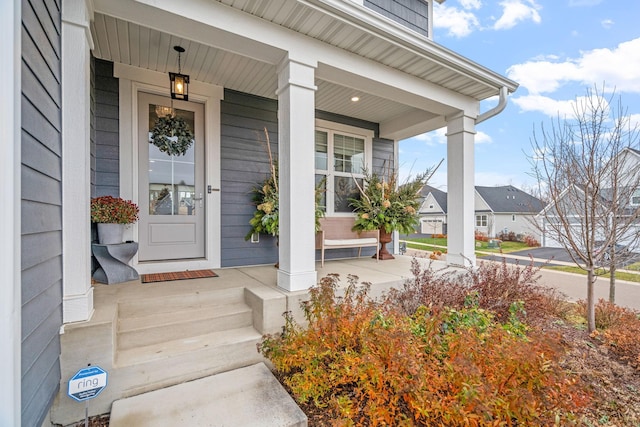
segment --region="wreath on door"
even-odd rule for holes
[[[158,118],[151,132],[151,138],[150,143],[156,146],[161,151],[171,155],[177,156],[184,155],[194,142],[194,135],[185,120],[181,117],[173,115],[166,115],[168,116]]]

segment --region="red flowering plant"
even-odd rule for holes
[[[116,198],[111,196],[103,196],[91,199],[91,221],[95,223],[106,223],[129,224],[135,223],[138,219],[139,207],[131,201],[120,198]]]

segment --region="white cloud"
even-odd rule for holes
[[[446,127],[444,127],[434,131],[418,135],[412,138],[419,141],[423,141],[427,146],[432,146],[442,144],[446,144]]]
[[[477,131],[475,137],[475,144],[488,144],[493,143],[491,136],[490,136],[484,132],[480,131]]]
[[[503,9],[503,14],[495,23],[493,27],[496,30],[503,30],[512,28],[522,21],[526,21],[530,20],[535,23],[541,23],[541,18],[538,12],[541,8],[534,0],[506,0],[499,3]]]
[[[590,6],[594,6],[601,3],[603,1],[601,0],[570,0],[569,2],[569,6],[572,7]]]
[[[482,4],[481,0],[459,0],[459,1],[461,5],[464,9],[474,9],[476,10],[481,8]]]
[[[444,127],[434,131],[416,136],[410,139],[421,141],[423,141],[427,146],[444,145],[447,143],[446,131],[446,127]],[[477,131],[475,137],[475,144],[488,144],[493,142],[491,136],[486,133],[481,131]]]
[[[609,29],[614,25],[614,21],[610,19],[605,19],[601,21],[602,28]]]
[[[640,93],[640,42],[640,38],[618,44],[614,49],[604,48],[581,52],[580,58],[568,58],[561,62],[555,62],[551,59],[533,60],[524,63],[511,66],[507,71],[507,76],[516,81],[532,95],[554,92],[564,85],[573,82],[588,86],[601,85],[604,81],[608,86],[607,91],[613,90],[614,85],[617,91],[625,92]]]
[[[584,111],[583,105],[588,105],[588,97],[582,96],[569,100],[558,100],[548,97],[540,95],[530,95],[511,99],[523,112],[538,112],[554,118],[558,116],[561,120],[574,118],[576,110],[576,105],[578,105],[578,111]],[[607,99],[603,99],[603,103],[607,103]]]
[[[435,28],[439,28],[447,30],[447,35],[460,38],[470,34],[475,30],[481,28],[477,18],[473,13],[453,7],[445,6],[444,4],[434,3],[434,13],[433,24]],[[468,0],[465,2],[472,6],[476,2]]]

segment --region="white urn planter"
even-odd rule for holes
[[[119,244],[123,243],[123,239],[125,224],[109,223],[97,223],[98,236],[99,244]]]

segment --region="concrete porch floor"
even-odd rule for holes
[[[80,369],[90,364],[99,366],[108,373],[108,384],[97,397],[87,401],[90,416],[110,412],[113,401],[262,362],[255,345],[263,334],[278,332],[284,323],[282,312],[291,311],[296,318],[303,319],[300,303],[308,298],[308,291],[288,292],[276,286],[277,268],[267,266],[216,269],[219,277],[143,284],[138,280],[114,285],[94,284],[94,314],[89,321],[65,325],[61,340],[61,378],[60,391],[51,411],[52,424],[66,425],[84,419],[85,402],[78,402],[67,396],[68,380]],[[346,286],[348,274],[358,276],[358,282],[371,282],[371,296],[377,296],[390,287],[400,286],[411,276],[410,267],[412,257],[397,255],[395,260],[377,261],[368,257],[327,261],[323,269],[317,262],[318,279],[333,273],[340,274],[341,286]],[[220,312],[217,318],[201,318],[202,313]],[[213,323],[228,325],[229,331],[219,331]],[[446,263],[435,261],[434,268],[444,268]],[[202,306],[202,300],[212,300],[212,306]],[[121,332],[123,327],[132,327],[133,331]],[[248,317],[248,323],[240,324]]]

